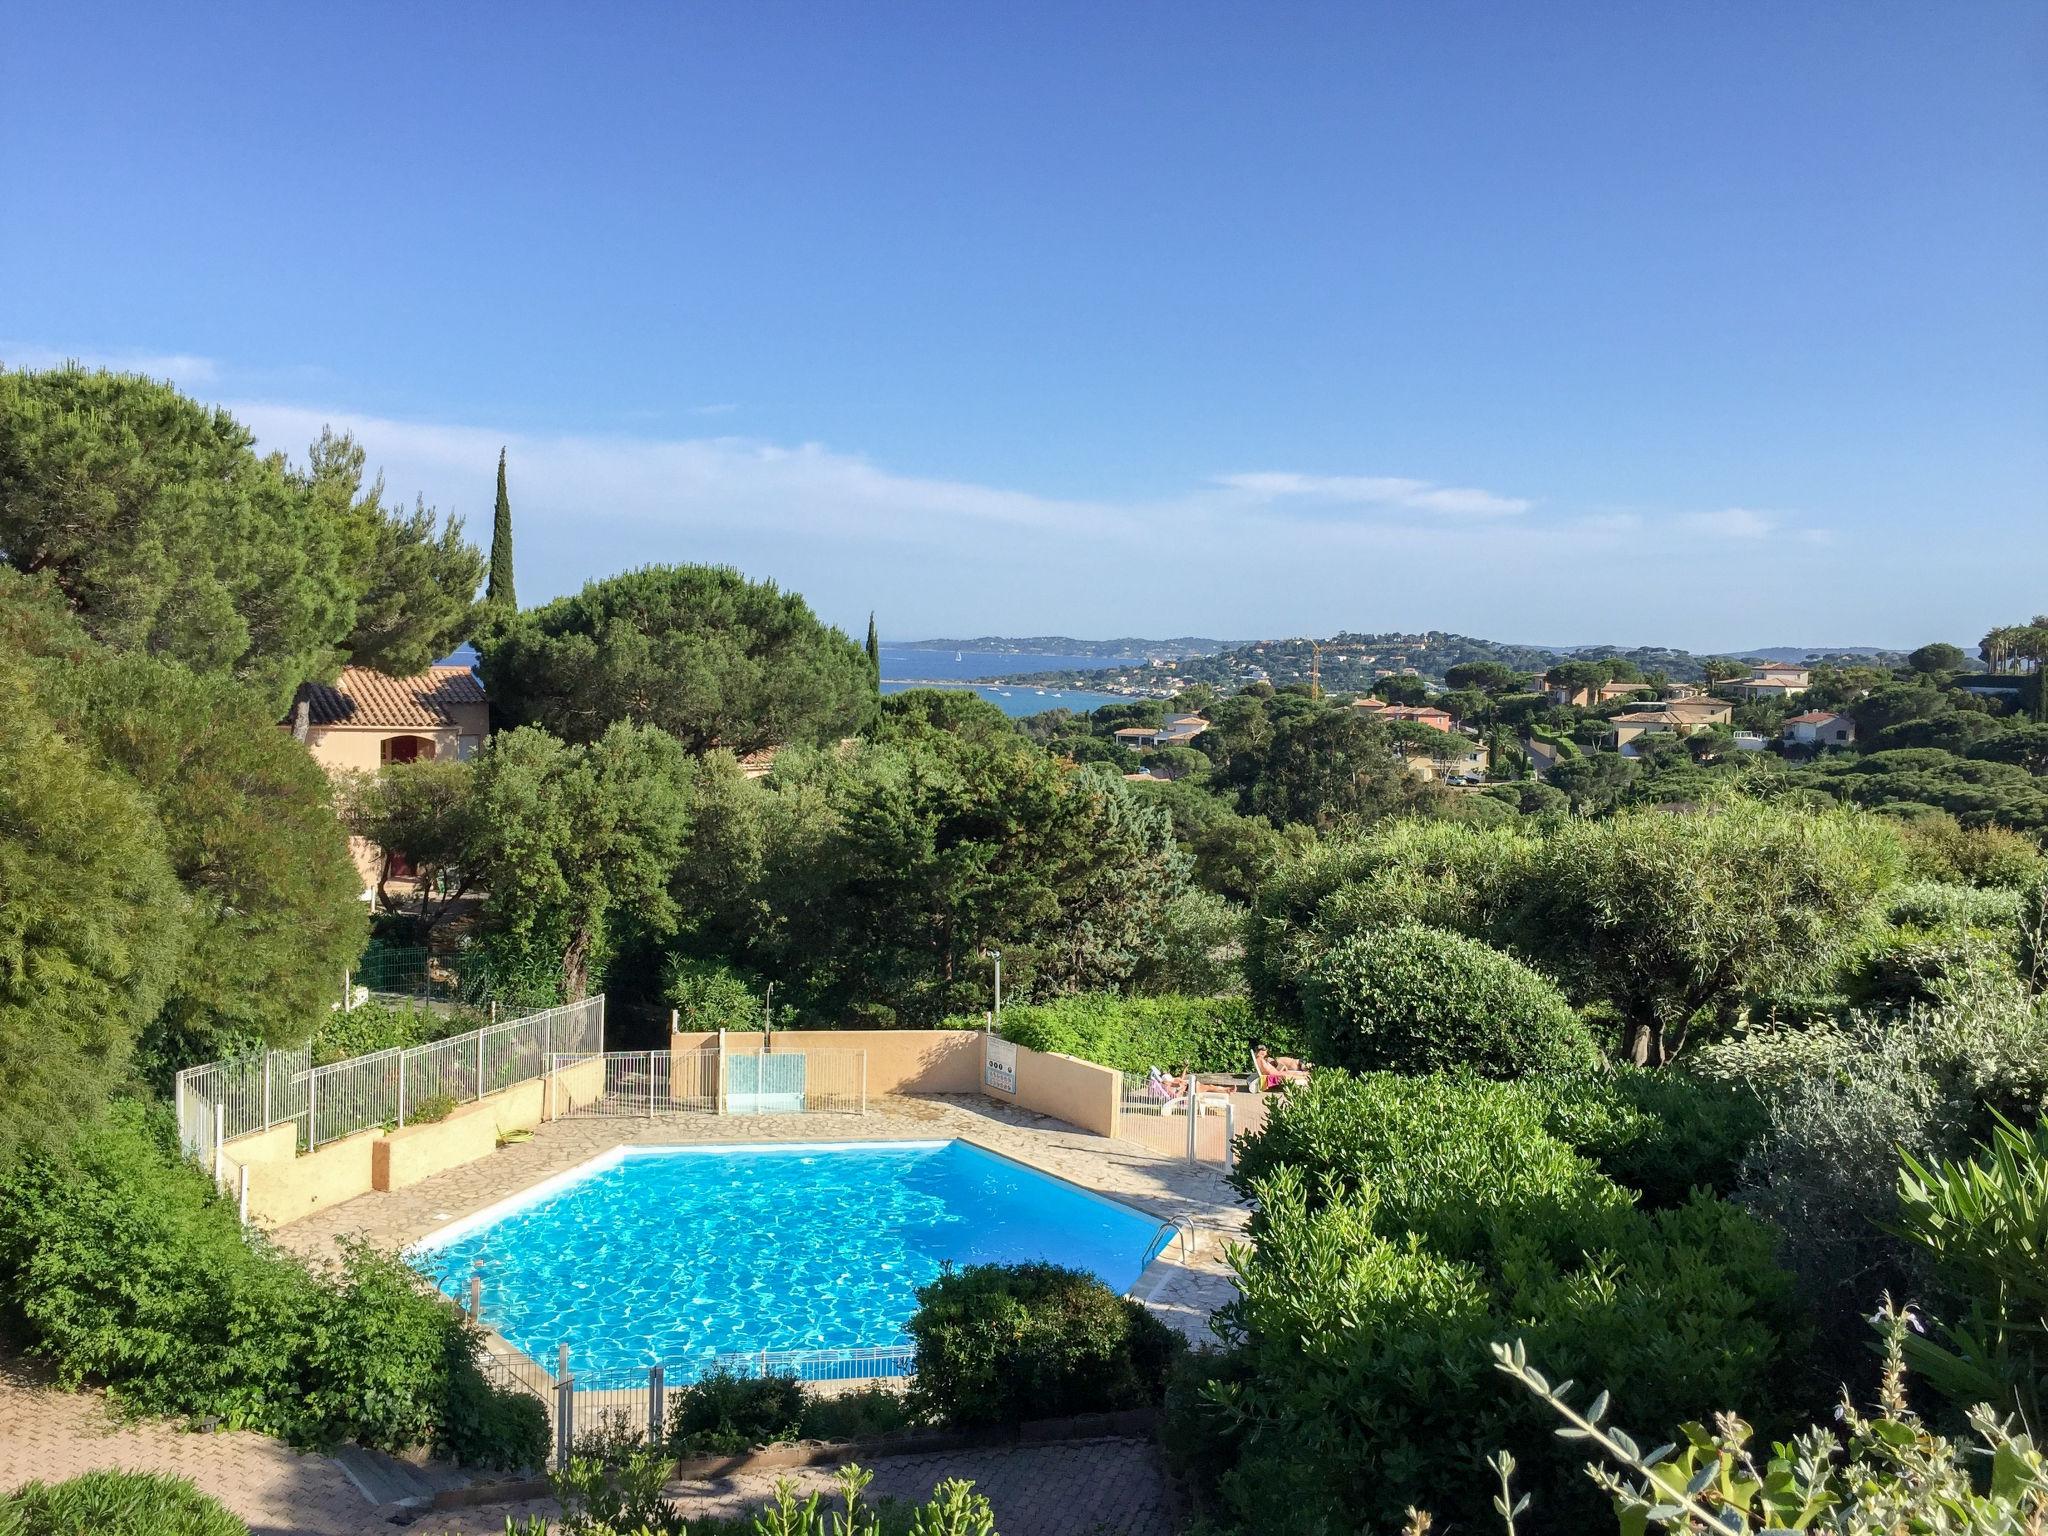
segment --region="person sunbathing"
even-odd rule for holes
[[[1147,1098],[1164,1101],[1177,1100],[1185,1095],[1187,1083],[1186,1071],[1179,1076],[1166,1073],[1156,1065],[1149,1069],[1146,1091]]]
[[[1308,1081],[1309,1072],[1296,1058],[1274,1058],[1263,1042],[1254,1044],[1253,1063],[1262,1091],[1270,1092],[1290,1084]]]

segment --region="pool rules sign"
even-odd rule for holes
[[[1016,1044],[992,1035],[986,1036],[985,1086],[1011,1094],[1016,1093]]]

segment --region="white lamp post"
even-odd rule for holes
[[[999,1028],[1002,997],[1002,954],[999,948],[988,946],[982,950],[983,956],[992,960],[994,967],[994,1025]]]

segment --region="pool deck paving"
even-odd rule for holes
[[[345,1236],[393,1250],[622,1144],[748,1144],[803,1141],[966,1139],[1185,1227],[1195,1235],[1190,1253],[1180,1241],[1149,1270],[1134,1293],[1188,1338],[1207,1338],[1209,1314],[1235,1295],[1222,1249],[1242,1237],[1246,1214],[1214,1165],[1197,1166],[976,1096],[877,1100],[866,1115],[569,1119],[544,1125],[530,1139],[401,1191],[366,1195],[290,1224],[273,1234],[279,1245],[314,1258],[332,1257]],[[168,1472],[189,1478],[248,1520],[254,1536],[361,1536],[393,1530],[405,1513],[373,1505],[332,1457],[297,1453],[267,1437],[243,1433],[198,1434],[158,1420],[124,1424],[109,1412],[100,1394],[60,1392],[34,1366],[0,1356],[0,1488],[34,1476],[51,1482],[99,1468]],[[945,1478],[967,1478],[991,1500],[1002,1536],[1165,1536],[1173,1529],[1165,1476],[1150,1442],[1115,1438],[903,1456],[875,1461],[873,1494],[920,1500]],[[806,1495],[835,1487],[830,1469],[799,1469],[672,1485],[671,1493],[691,1516],[739,1514],[772,1498],[778,1478],[787,1477]],[[553,1501],[426,1514],[410,1525],[417,1532],[471,1536],[502,1532],[508,1515],[555,1514]]]

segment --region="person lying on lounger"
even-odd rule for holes
[[[1147,1097],[1163,1101],[1179,1099],[1186,1094],[1187,1078],[1185,1069],[1179,1077],[1166,1073],[1156,1065],[1149,1069],[1145,1092]]]
[[[1254,1046],[1252,1058],[1256,1076],[1261,1090],[1270,1092],[1293,1083],[1305,1082],[1310,1074],[1295,1058],[1274,1058],[1261,1041]]]

